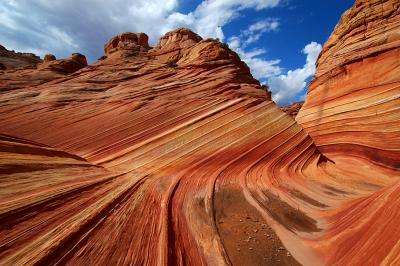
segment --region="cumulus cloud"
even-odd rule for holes
[[[298,100],[305,95],[298,95],[303,92],[306,85],[306,81],[314,74],[315,70],[315,63],[320,52],[323,46],[315,42],[310,42],[312,43],[307,44],[302,51],[306,56],[306,61],[305,65],[301,68],[296,69],[288,71],[286,75],[281,75],[269,78],[268,82],[274,101],[280,104],[288,104],[294,101]]]
[[[169,17],[168,22],[172,27],[181,24],[183,24],[193,29],[203,37],[210,37],[219,38],[222,42],[225,38],[222,27],[230,22],[239,16],[241,11],[245,9],[252,9],[259,10],[276,7],[280,2],[280,0],[209,0],[205,0],[193,11],[187,14],[174,13]],[[174,21],[175,17],[179,20]]]
[[[177,12],[179,5],[178,0],[115,0],[111,2],[107,0],[73,0],[65,1],[43,0],[2,0],[0,4],[0,33],[2,45],[10,49],[33,52],[42,56],[46,53],[53,53],[58,57],[67,57],[73,52],[82,52],[92,61],[103,54],[102,45],[112,36],[119,32],[128,31],[138,31],[145,32],[149,35],[152,45],[164,33],[177,27],[185,26],[191,28],[205,38],[212,37],[224,39],[224,35],[222,27],[238,17],[241,10],[248,9],[260,10],[277,6],[281,0],[204,0],[193,11],[186,14]]]
[[[168,30],[166,20],[168,15],[176,10],[178,4],[178,0],[137,0],[133,1],[121,0],[115,0],[111,3],[107,0],[73,0],[65,1],[43,0],[5,0],[0,2],[0,32],[2,44],[9,48],[21,51],[29,51],[36,52],[41,55],[48,52],[53,53],[60,57],[67,57],[73,52],[79,51],[87,55],[92,61],[102,54],[102,45],[112,36],[119,32],[128,31],[142,31],[148,33],[153,39]]]
[[[279,59],[273,60],[266,60],[261,57],[267,52],[263,49],[254,49],[247,51],[243,48],[240,37],[234,36],[228,40],[228,44],[231,49],[238,53],[241,58],[250,68],[253,75],[256,79],[262,80],[272,76],[275,76],[280,74],[282,70],[279,65],[280,61]]]
[[[264,33],[272,31],[277,31],[279,27],[280,24],[278,19],[276,18],[266,18],[268,19],[261,20],[249,26],[248,29],[244,30],[241,35],[242,38],[245,39],[243,46],[247,46],[259,40]]]
[[[289,104],[303,98],[307,80],[315,73],[315,63],[322,48],[320,44],[313,42],[309,43],[303,48],[302,53],[306,55],[306,62],[303,67],[294,70],[290,70],[283,74],[283,70],[280,66],[280,59],[266,59],[266,50],[257,48],[247,49],[247,45],[253,42],[253,37],[260,35],[258,38],[266,32],[278,30],[280,22],[276,19],[267,19],[251,25],[238,36],[233,36],[227,41],[230,48],[238,53],[243,61],[249,66],[254,77],[262,82],[267,83],[272,94],[273,100],[280,105]]]
[[[254,48],[250,50],[247,49],[249,44],[256,42],[264,33],[273,31],[277,31],[279,27],[279,20],[276,18],[266,18],[248,26],[248,28],[242,31],[239,36],[233,36],[228,39],[228,44],[231,49],[238,53],[241,58],[250,68],[252,73],[255,78],[262,81],[267,79],[270,77],[279,75],[282,71],[281,67],[279,66],[280,60],[276,59],[271,60],[265,59],[266,53],[265,49],[258,48]]]

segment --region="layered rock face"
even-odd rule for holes
[[[396,0],[375,0],[371,1],[357,0],[352,8],[344,13],[329,39],[325,44],[317,62],[317,70],[308,90],[305,102],[296,119],[312,138],[319,150],[338,165],[342,162],[358,158],[363,164],[353,164],[354,171],[359,173],[366,163],[371,163],[373,168],[382,167],[397,170],[392,177],[399,178],[400,157],[400,2]],[[393,219],[399,219],[399,187],[398,183],[384,189],[336,214],[331,221],[332,226],[326,237],[326,242],[336,242],[329,254],[325,251],[329,264],[345,265],[350,263],[355,265],[372,264],[395,265],[399,264],[399,234],[393,223]],[[383,254],[389,250],[388,243],[397,243],[390,253]],[[338,234],[342,229],[353,222],[352,228]],[[363,258],[362,254],[374,254],[369,258]],[[342,181],[351,188],[348,179]],[[370,184],[370,180],[365,179],[365,184]],[[359,222],[355,219],[367,219]]]
[[[322,152],[336,156],[348,155],[362,157],[377,164],[398,168],[400,155],[400,133],[399,129],[400,85],[400,2],[396,0],[386,1],[382,0],[366,1],[357,0],[352,8],[345,12],[329,39],[325,44],[317,62],[317,70],[308,90],[304,105],[296,119],[313,138],[318,147]]]
[[[146,34],[140,33],[124,33],[112,38],[105,46],[105,56],[94,64],[49,82],[1,91],[0,118],[0,185],[0,264],[139,265],[358,265],[395,264],[400,260],[399,244],[400,194],[399,169],[388,161],[377,163],[366,156],[338,155],[328,150],[321,153],[324,147],[312,132],[310,137],[305,130],[271,101],[270,93],[252,77],[248,68],[226,45],[211,39],[203,40],[189,29],[178,29],[166,34],[153,49],[148,46]],[[307,101],[298,116],[307,111]]]

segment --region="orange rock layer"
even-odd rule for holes
[[[397,224],[400,219],[399,149],[397,139],[399,115],[395,111],[400,91],[389,86],[385,92],[363,87],[359,94],[348,93],[343,89],[334,101],[328,93],[339,93],[339,89],[330,88],[327,95],[310,99],[312,92],[318,90],[318,72],[297,119],[305,129],[272,102],[269,92],[252,77],[247,66],[225,45],[211,39],[203,40],[188,29],[179,29],[163,36],[155,48],[149,48],[145,34],[124,33],[113,38],[106,45],[104,59],[66,76],[34,86],[25,85],[15,89],[1,90],[0,127],[4,134],[0,136],[0,265],[26,264],[113,265],[325,265],[356,265],[397,264],[400,259],[400,231]],[[388,113],[375,120],[368,119],[370,99],[373,106],[389,102]],[[369,67],[386,68],[394,49],[376,54],[386,60],[370,62]],[[360,129],[351,142],[342,141],[349,132],[331,121],[337,121]],[[381,130],[383,143],[373,137],[372,129]],[[368,2],[357,2],[353,8],[373,8]],[[379,151],[374,158],[365,147]],[[335,76],[329,76],[323,84],[335,81]],[[398,69],[385,77],[395,79]],[[0,75],[0,85],[7,88],[6,82]],[[360,149],[353,148],[356,141],[361,142]],[[366,75],[354,68],[354,75]],[[391,125],[385,132],[383,125]]]

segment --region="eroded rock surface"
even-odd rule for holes
[[[305,102],[296,119],[313,139],[319,151],[339,165],[344,161],[349,161],[359,158],[360,163],[353,165],[353,171],[360,174],[367,164],[372,168],[384,168],[395,171],[388,180],[395,180],[399,177],[400,157],[400,2],[396,0],[379,0],[367,1],[357,0],[352,8],[344,13],[333,33],[325,44],[317,62],[317,71],[309,87]],[[324,238],[325,242],[324,247],[317,247],[327,258],[327,264],[346,265],[350,264],[357,265],[395,265],[399,263],[399,231],[395,225],[395,220],[399,220],[399,186],[397,182],[369,196],[347,204],[345,208],[328,218],[329,228]],[[349,188],[357,189],[350,179],[343,178],[343,185]],[[370,179],[364,179],[364,185],[374,187]],[[352,230],[344,229],[351,224]]]
[[[9,264],[132,265],[339,265],[396,264],[400,259],[399,244],[400,197],[399,168],[389,160],[370,160],[369,155],[346,153],[343,148],[327,149],[329,145],[348,146],[334,139],[318,138],[312,126],[316,123],[307,112],[314,113],[310,90],[305,104],[296,119],[305,126],[306,131],[271,101],[270,93],[252,77],[248,68],[233,51],[217,40],[205,39],[186,29],[178,29],[165,35],[153,49],[147,46],[147,36],[141,33],[124,33],[112,38],[106,45],[103,59],[70,75],[39,85],[1,91],[0,128],[4,134],[0,139],[0,220],[14,222],[2,222],[0,230],[0,264]],[[392,100],[392,110],[397,109],[398,93],[374,95],[374,89],[364,89],[366,107],[370,90],[373,104]],[[366,128],[358,137],[373,145],[374,140],[369,138],[372,124],[380,125],[374,120],[363,120],[362,112],[357,119],[361,119]],[[394,111],[388,118],[395,122],[390,131],[397,137],[399,116]],[[385,148],[388,154],[398,152],[397,140],[391,139],[393,145]],[[358,113],[358,105],[352,105],[344,114]],[[330,99],[319,99],[323,111]],[[332,130],[320,122],[321,132]],[[357,1],[354,8],[358,8],[369,3]],[[345,94],[334,101],[347,101]],[[374,66],[379,69],[380,60]]]

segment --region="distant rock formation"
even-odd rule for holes
[[[29,65],[21,68],[5,69],[0,77],[0,92],[20,89],[32,86],[36,86],[45,83],[64,77],[77,71],[87,66],[86,56],[78,53],[73,53],[70,58],[57,60],[54,55],[48,54],[45,56],[44,61],[35,65]]]
[[[396,32],[400,30],[398,1],[358,1],[344,15],[320,54],[317,70],[304,103],[295,119],[275,105],[267,88],[254,79],[245,63],[226,45],[214,39],[203,39],[189,30],[181,28],[165,34],[154,48],[148,47],[148,37],[143,33],[124,33],[114,37],[105,45],[105,55],[89,67],[82,55],[74,54],[69,59],[47,60],[36,68],[0,71],[0,208],[0,265],[41,264],[108,265],[397,265],[400,259],[400,190],[399,139],[400,77],[399,48]],[[302,103],[281,109],[294,115]]]
[[[70,58],[57,60],[56,61],[55,57],[48,56],[47,60],[44,61],[44,63],[39,65],[37,69],[41,70],[43,69],[50,70],[60,73],[66,74],[70,74],[82,68],[87,66],[87,61],[85,56],[81,54],[77,53],[73,53]]]
[[[104,45],[104,49],[106,57],[115,52],[121,52],[128,56],[141,54],[146,53],[149,49],[148,40],[148,36],[143,33],[135,33],[125,32],[111,38],[108,43]]]
[[[296,102],[286,106],[281,106],[280,109],[286,113],[294,118],[296,117],[301,108],[304,103],[304,101],[299,101],[301,102]]]
[[[0,45],[0,63],[3,67],[0,70],[3,69],[13,69],[17,68],[34,66],[43,61],[37,56],[32,53],[25,53],[10,51],[7,50],[4,46]]]
[[[52,54],[46,54],[44,57],[44,62],[46,62],[55,61],[56,59],[56,57]]]

